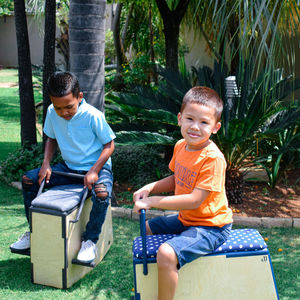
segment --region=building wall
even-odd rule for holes
[[[0,19],[0,67],[18,67],[17,48],[14,16],[1,16]],[[35,65],[42,65],[43,61],[44,25],[44,17],[39,17],[39,19],[35,19],[34,15],[27,15],[27,21],[29,40],[30,45],[31,63]],[[107,13],[106,28],[111,28],[111,5],[107,5]],[[55,57],[57,65],[63,65],[64,58],[59,53],[56,49]],[[60,32],[58,27],[55,35],[58,37]]]
[[[17,67],[18,63],[17,58],[17,49],[15,27],[14,16],[4,16],[0,18],[0,67]],[[192,30],[185,30],[184,36],[184,40],[189,48],[190,52],[185,57],[187,67],[189,70],[191,66],[200,67],[204,65],[211,67],[213,67],[213,58],[209,51],[206,47],[206,43],[203,39],[195,38],[194,34]],[[33,16],[29,15],[27,18],[31,57],[31,63],[37,65],[42,65],[43,59],[43,41],[44,19],[40,17],[38,21]],[[300,75],[299,61],[300,53],[300,49],[296,47],[295,57],[294,58],[296,62],[295,73],[298,78]],[[107,5],[107,15],[106,28],[111,28],[111,6]],[[61,65],[63,64],[63,58],[56,49],[56,64]],[[57,37],[59,34],[59,30],[57,27]]]
[[[213,68],[213,64],[214,60],[209,50],[206,46],[206,41],[202,38],[195,36],[194,31],[186,28],[183,33],[184,37],[183,36],[184,41],[188,47],[190,52],[186,54],[185,59],[186,64],[189,70],[191,66],[193,66],[197,68],[204,66],[209,66],[207,67]]]
[[[14,16],[4,16],[0,18],[0,66],[5,67],[18,67],[17,48]],[[37,20],[32,15],[27,16],[27,21],[29,36],[30,49],[31,59],[31,63],[37,65],[42,65],[43,59],[43,42],[44,18]],[[56,50],[56,63],[60,65],[63,60],[62,56]],[[56,30],[59,32],[59,29]]]

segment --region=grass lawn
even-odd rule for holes
[[[27,230],[27,226],[24,214],[21,192],[0,182],[0,228],[1,232],[0,239],[0,299],[115,299],[131,299],[133,284],[133,272],[131,252],[132,239],[139,234],[138,222],[125,219],[113,218],[114,242],[105,258],[97,267],[69,289],[63,290],[32,284],[30,280],[30,258],[10,253],[9,245],[17,239],[20,234]],[[280,298],[282,300],[291,300],[300,299],[300,230],[288,228],[258,228],[263,236],[267,241],[271,255]]]
[[[132,290],[133,286],[133,273],[131,248],[133,238],[138,235],[139,226],[137,222],[128,220],[115,218],[113,219],[114,229],[114,242],[104,260],[93,270],[71,288],[67,290],[63,290],[39,285],[32,284],[30,277],[30,257],[23,256],[10,253],[9,245],[17,239],[19,235],[28,229],[24,214],[21,192],[0,182],[0,227],[1,231],[0,240],[0,299],[107,299],[129,299],[133,294]]]
[[[20,109],[19,100],[18,77],[18,73],[16,69],[4,69],[0,70],[0,149],[0,161],[5,159],[8,153],[13,152],[21,146],[20,129]],[[41,101],[41,95],[38,90],[34,91],[35,102]],[[12,83],[17,85],[10,87],[5,87],[1,86],[1,85],[6,83]],[[41,138],[37,131],[38,141],[41,141]]]

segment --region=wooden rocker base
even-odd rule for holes
[[[270,256],[266,243],[262,237],[256,229],[238,229],[232,230],[231,234],[226,242],[218,248],[212,254],[200,257],[192,262],[179,269],[179,279],[174,300],[234,300],[238,299],[249,300],[279,300],[277,289]],[[145,236],[145,214],[141,213],[141,236],[136,238],[133,243],[133,266],[134,272],[135,300],[152,300],[157,299],[158,281],[156,258],[157,251],[160,245],[175,236],[170,234],[155,235],[149,236]]]
[[[101,233],[98,241],[96,245],[98,256],[93,262],[88,264],[77,261],[77,256],[81,246],[82,236],[89,218],[92,205],[91,197],[86,199],[80,213],[80,218],[77,218],[81,206],[77,205],[68,210],[64,209],[60,211],[53,206],[55,205],[59,208],[59,201],[63,202],[61,206],[65,206],[70,198],[73,203],[76,196],[79,200],[82,193],[82,187],[65,187],[61,186],[54,189],[50,189],[39,197],[44,197],[45,201],[40,201],[38,204],[34,203],[38,198],[33,201],[29,211],[30,215],[31,243],[31,279],[33,283],[65,289],[70,287],[99,264],[106,254],[113,242],[111,207],[108,207],[105,220],[102,226]],[[55,203],[49,208],[47,206],[51,200]]]

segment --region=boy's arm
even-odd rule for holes
[[[48,183],[50,179],[52,170],[50,166],[50,163],[57,148],[57,143],[56,139],[53,139],[48,137],[45,145],[44,158],[42,165],[40,169],[39,175],[39,179],[38,181],[40,185],[41,183],[44,178],[46,179],[46,183]]]
[[[149,209],[153,207],[162,209],[175,210],[194,209],[200,206],[207,197],[209,195],[210,191],[195,188],[191,194],[186,194],[170,196],[156,196],[146,197],[142,199],[136,200],[134,208],[134,212],[138,213],[142,209]]]
[[[155,182],[153,182],[144,186],[133,194],[133,201],[135,202],[140,199],[142,199],[148,197],[148,195],[153,194],[160,194],[164,192],[174,192],[175,186],[174,175],[171,175],[167,177]]]
[[[84,179],[84,187],[88,187],[88,189],[91,189],[93,184],[98,180],[98,174],[106,162],[112,154],[114,150],[114,142],[112,139],[112,141],[104,145],[103,148],[102,152],[98,159],[85,176]]]

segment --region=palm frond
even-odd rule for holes
[[[173,145],[176,141],[175,139],[169,136],[161,134],[154,132],[149,132],[133,131],[127,132],[129,131],[120,131],[116,133],[116,144],[123,145],[143,145],[150,144],[169,145]]]

